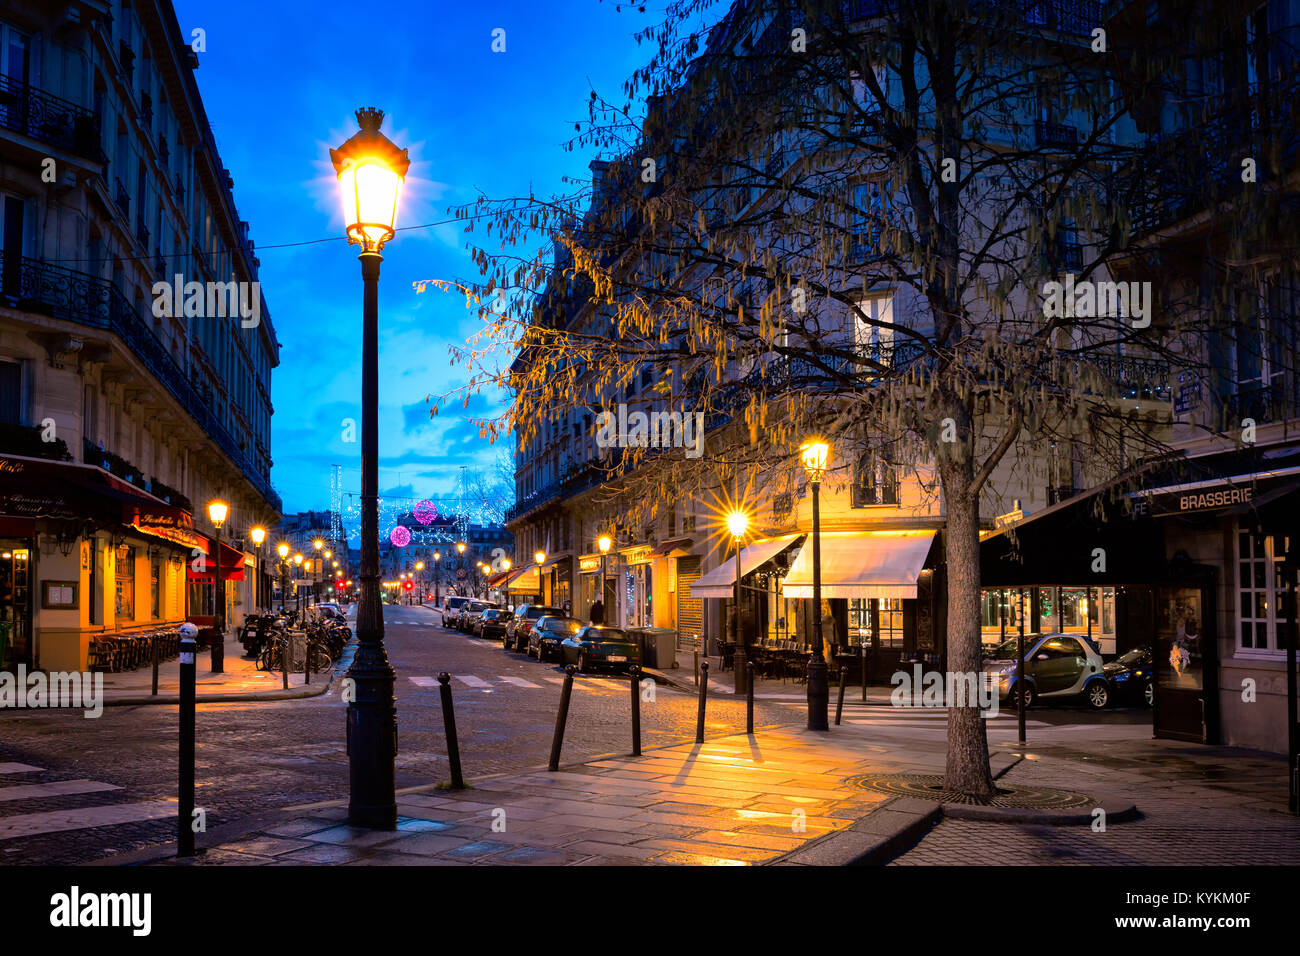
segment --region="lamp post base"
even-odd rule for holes
[[[812,656],[807,669],[807,726],[809,730],[820,731],[829,731],[828,713],[829,701],[828,668],[824,657],[819,654]]]
[[[397,728],[395,698],[395,674],[382,645],[360,645],[347,676],[354,682],[355,698],[349,703],[347,715],[347,748],[350,764],[349,825],[381,830],[396,830],[397,812],[395,797],[395,757],[397,750]]]

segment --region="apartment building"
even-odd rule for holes
[[[282,504],[270,481],[270,379],[280,348],[258,278],[259,264],[194,80],[200,60],[167,0],[46,3],[8,0],[0,5],[0,193],[4,226],[0,252],[0,425],[7,482],[0,486],[0,616],[8,625],[7,661],[54,669],[83,669],[91,638],[190,619],[208,625],[213,619],[213,532],[206,505],[217,497],[230,503],[221,536],[229,623],[255,604],[251,526],[275,524]]]

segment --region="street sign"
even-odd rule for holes
[[[465,579],[467,576],[467,572],[465,568],[461,568],[457,570],[457,575],[458,579]]]

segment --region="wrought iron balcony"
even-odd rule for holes
[[[1251,419],[1257,424],[1277,422],[1300,417],[1300,376],[1288,373],[1279,377],[1269,384],[1239,391],[1225,400],[1223,406],[1224,428],[1239,428],[1245,419]]]
[[[1077,128],[1071,125],[1050,122],[1042,120],[1035,120],[1035,142],[1038,147],[1061,147],[1072,149],[1077,146],[1079,140]]]
[[[250,482],[277,511],[282,510],[281,500],[267,477],[260,473],[191,382],[186,372],[155,336],[150,326],[137,312],[133,305],[112,282],[90,275],[0,250],[0,298],[19,309],[45,314],[117,335],[128,349],[181,405],[205,434],[232,460]]]
[[[108,161],[101,147],[100,119],[93,111],[9,77],[0,75],[0,126],[99,163]]]
[[[1102,380],[1115,386],[1118,398],[1162,402],[1172,402],[1172,382],[1170,368],[1167,362],[1128,356],[1089,355],[1078,363],[1079,370],[1090,368],[1095,370]]]

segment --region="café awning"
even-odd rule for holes
[[[848,598],[864,599],[895,598],[916,598],[918,581],[936,532],[927,530],[899,532],[850,531],[846,532],[822,532],[820,536],[821,564],[821,595],[823,599]],[[782,593],[785,598],[813,598],[813,548],[810,540],[799,552],[783,582]]]
[[[193,581],[211,581],[216,567],[215,553],[213,549],[214,539],[199,534],[202,541],[201,547],[205,554],[196,557],[187,563],[187,579]],[[220,546],[221,550],[221,567],[222,579],[226,581],[244,581],[245,555],[240,551],[222,542]]]
[[[691,598],[733,598],[736,574],[736,562],[734,555],[690,584]],[[740,551],[741,577],[751,573],[791,546],[801,535],[794,534],[754,542]]]
[[[177,531],[192,531],[192,518],[188,512],[170,505],[141,488],[92,465],[11,455],[0,455],[0,514],[29,518],[77,519],[110,524],[137,525],[144,529],[165,527]]]
[[[523,593],[540,594],[540,579],[536,565],[534,565],[513,573],[507,585],[507,592],[512,593]]]

